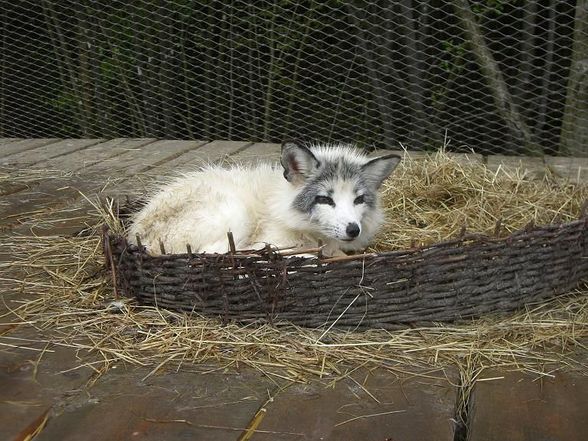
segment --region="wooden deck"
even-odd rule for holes
[[[309,384],[279,385],[251,370],[214,372],[203,375],[186,368],[141,380],[149,370],[118,364],[89,387],[94,373],[90,368],[74,369],[85,354],[59,347],[31,346],[18,343],[38,336],[33,327],[6,325],[17,320],[7,315],[0,319],[0,440],[19,440],[49,412],[49,422],[34,440],[238,440],[261,409],[265,415],[252,440],[439,440],[463,439],[463,433],[455,435],[456,404],[459,392],[456,371],[430,372],[425,376],[404,378],[382,369],[368,374],[361,372],[330,387],[318,380]],[[211,142],[144,139],[95,139],[73,140],[49,139],[0,139],[0,187],[0,241],[12,234],[68,234],[80,230],[91,207],[79,193],[135,194],[143,191],[148,180],[206,162],[277,160],[280,146],[274,144],[218,141]],[[534,377],[498,371],[488,372],[473,390],[470,400],[468,439],[472,441],[509,440],[588,440],[588,378],[563,370],[539,381]],[[520,163],[536,176],[548,173],[573,181],[588,181],[588,158],[515,158],[502,156],[458,155],[461,161],[482,161],[490,168],[512,168]],[[0,279],[0,315],[4,315],[19,293],[11,293],[10,286]],[[0,254],[0,262],[9,263],[11,256]],[[39,179],[30,179],[32,170],[38,170]]]

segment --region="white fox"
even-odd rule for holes
[[[210,166],[184,175],[159,189],[142,209],[133,216],[128,235],[130,243],[136,243],[136,234],[151,254],[159,254],[159,241],[163,241],[167,253],[185,253],[188,243],[194,253],[224,253],[228,251],[227,231],[232,232],[237,249],[257,249],[269,244],[276,247],[315,248],[319,240],[324,244],[323,254],[327,256],[341,255],[346,251],[358,251],[367,246],[384,221],[379,201],[378,188],[400,162],[400,156],[390,155],[370,159],[358,149],[342,145],[312,145],[308,147],[295,142],[286,142],[282,145],[281,165],[262,164],[251,167],[234,166],[229,168]]]

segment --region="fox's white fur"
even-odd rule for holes
[[[260,164],[252,167],[234,166],[227,168],[212,165],[186,174],[159,188],[142,210],[134,214],[128,234],[129,241],[134,243],[137,234],[150,253],[158,255],[160,239],[169,253],[184,253],[188,243],[194,252],[223,253],[228,251],[227,231],[232,231],[237,249],[250,249],[262,247],[267,243],[277,247],[314,248],[320,239],[325,245],[324,255],[338,255],[345,251],[364,249],[381,226],[383,218],[376,189],[401,160],[393,155],[370,160],[360,151],[349,147],[317,145],[307,148],[295,143],[283,143],[281,165]]]

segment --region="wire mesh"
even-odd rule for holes
[[[451,150],[517,154],[583,154],[588,144],[586,81],[587,37],[586,0],[560,2],[552,0],[356,1],[325,0],[195,1],[188,0],[80,1],[27,0],[3,3],[0,13],[0,137],[150,137],[176,139],[275,141],[292,138],[322,141],[347,141],[382,148],[436,149],[449,137]]]

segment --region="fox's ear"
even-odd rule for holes
[[[385,179],[389,177],[390,175],[401,161],[401,157],[393,154],[373,159],[362,166],[362,171],[367,183],[377,189]]]
[[[281,163],[284,169],[284,177],[290,182],[294,184],[299,184],[305,181],[320,165],[320,163],[309,149],[300,143],[293,141],[287,141],[282,144],[281,153]]]

